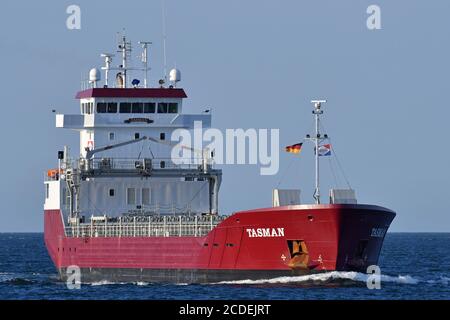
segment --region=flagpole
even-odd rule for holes
[[[317,111],[318,107],[316,105],[315,116],[315,125],[316,129],[315,146],[315,191],[314,196],[316,200],[316,204],[320,204],[320,189],[319,170],[319,152],[318,154],[319,146],[319,139],[320,135],[319,130],[319,114]]]
[[[314,197],[316,204],[320,204],[320,192],[319,159],[319,145],[322,138],[320,134],[319,122],[319,118],[322,113],[323,115],[323,110],[321,110],[321,104],[326,102],[326,100],[313,100],[310,102],[314,104],[313,114],[315,115],[315,128],[316,133],[313,139],[315,144],[315,188]]]

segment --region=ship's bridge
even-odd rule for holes
[[[192,127],[194,121],[202,121],[204,127],[209,127],[211,123],[209,114],[182,114],[182,107],[183,99],[187,97],[184,89],[174,88],[140,88],[136,89],[132,88],[123,89],[113,88],[96,88],[78,92],[76,97],[80,102],[80,114],[58,114],[56,118],[56,127],[61,128],[76,129],[81,130],[85,128],[100,127],[110,127],[151,126],[156,127],[160,126],[167,127],[182,127],[187,128]]]
[[[132,44],[123,36],[118,46],[123,61],[117,67],[112,64],[113,54],[105,53],[101,55],[105,60],[103,85],[101,82],[101,71],[95,67],[89,71],[89,87],[82,85],[82,89],[75,97],[80,102],[77,114],[56,114],[56,127],[74,130],[80,133],[79,156],[72,158],[68,147],[58,153],[58,168],[47,171],[45,209],[61,209],[67,221],[77,223],[87,217],[104,216],[115,218],[129,215],[192,214],[218,214],[218,195],[222,171],[213,168],[213,152],[202,148],[192,148],[192,141],[172,141],[172,133],[178,129],[193,130],[198,121],[204,129],[211,126],[211,112],[196,114],[184,114],[183,100],[188,97],[184,90],[176,87],[181,80],[181,71],[173,69],[159,81],[157,87],[150,87],[147,80],[148,64],[147,48],[150,42],[141,41],[142,51],[141,68],[128,66]],[[179,157],[172,157],[173,146],[182,143],[183,154]],[[143,72],[144,80],[141,86],[138,77],[136,71]],[[113,71],[115,75],[115,81],[110,78]]]
[[[76,96],[80,103],[79,114],[56,114],[56,127],[76,130],[80,132],[80,154],[84,157],[86,148],[92,149],[96,146],[103,146],[146,136],[156,139],[163,140],[169,139],[172,131],[179,128],[192,129],[196,121],[201,122],[203,128],[211,127],[211,117],[210,113],[194,114],[183,114],[183,99],[188,97],[182,88],[167,87],[169,88],[92,88],[78,92]],[[129,147],[108,152],[108,156],[120,157],[137,149],[135,145]],[[164,154],[169,150],[160,146],[155,146],[160,156],[169,156]]]

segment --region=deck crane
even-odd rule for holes
[[[205,175],[208,171],[208,166],[210,163],[210,152],[208,148],[201,150],[187,146],[178,144],[171,142],[160,140],[150,137],[146,138],[151,141],[156,143],[163,144],[173,147],[178,146],[182,148],[183,149],[189,150],[200,155],[201,155],[202,162],[201,166],[204,174],[205,172]]]
[[[97,153],[109,150],[127,145],[132,144],[148,139],[145,135],[144,137],[127,141],[116,144],[98,148],[96,149],[91,149],[87,147],[85,148],[86,154],[85,159],[88,160],[92,159],[93,155]]]

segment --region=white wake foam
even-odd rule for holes
[[[291,283],[314,282],[329,282],[335,280],[347,280],[366,283],[370,275],[356,272],[347,272],[333,271],[331,272],[321,273],[298,276],[291,276],[279,277],[270,279],[248,280],[226,281],[220,282],[216,284],[284,284]],[[420,281],[407,275],[405,276],[400,275],[396,276],[381,275],[381,282],[391,282],[403,284],[416,284]]]
[[[106,280],[102,280],[100,281],[89,283],[91,286],[95,286],[112,285],[128,285],[145,286],[150,285],[150,283],[148,282],[139,281],[137,282],[115,282]]]
[[[284,284],[307,283],[312,283],[316,284],[337,282],[342,281],[350,281],[366,283],[371,275],[357,272],[332,271],[321,273],[298,276],[286,276],[267,279],[224,281],[211,284],[214,285],[222,284],[231,285],[248,285],[271,284]],[[381,282],[387,282],[400,284],[413,285],[420,283],[423,283],[433,285],[450,285],[450,277],[442,276],[438,279],[420,279],[407,275],[402,275],[394,276],[381,274]],[[152,284],[152,283],[140,281],[141,282],[115,282],[104,280],[96,282],[88,283],[92,286],[113,285],[126,285],[147,286]],[[5,275],[8,280],[11,279],[8,274],[4,274],[0,273],[0,278],[3,282]],[[177,286],[185,286],[190,285],[187,283],[178,283]]]
[[[88,283],[92,286],[96,286],[109,285],[122,285],[127,283],[121,282],[116,282],[104,280],[99,281],[90,283]]]
[[[430,284],[447,285],[445,286],[449,285],[450,281],[450,278],[448,277],[442,276],[437,280],[428,280],[427,283]]]
[[[4,282],[8,281],[12,279],[14,279],[14,275],[13,273],[5,272],[0,272],[0,282]]]

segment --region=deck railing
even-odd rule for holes
[[[96,158],[88,160],[80,159],[80,167],[83,168],[106,170],[123,170],[146,169],[200,169],[201,167],[202,160],[197,158],[191,159],[186,160],[186,163],[179,164],[175,164],[170,158],[143,158],[139,159],[121,158]]]
[[[176,164],[169,158],[142,158],[138,159],[130,158],[95,158],[88,160],[84,159],[72,160],[68,162],[70,168],[79,168],[83,172],[93,170],[97,170],[106,172],[115,170],[117,171],[124,170],[141,172],[144,171],[148,173],[155,169],[175,169],[184,170],[188,169],[193,170],[202,170],[202,159],[198,158],[193,158],[185,159],[185,163]],[[59,169],[52,169],[45,172],[44,181],[59,181],[60,175],[64,175],[66,164]],[[208,168],[213,168],[212,164],[208,162]]]
[[[69,225],[65,227],[66,236],[69,237],[166,237],[202,237],[206,235],[220,223],[227,218],[227,216],[210,215],[206,216],[146,216],[122,217],[115,219],[104,217],[92,217],[90,223],[78,223]]]

